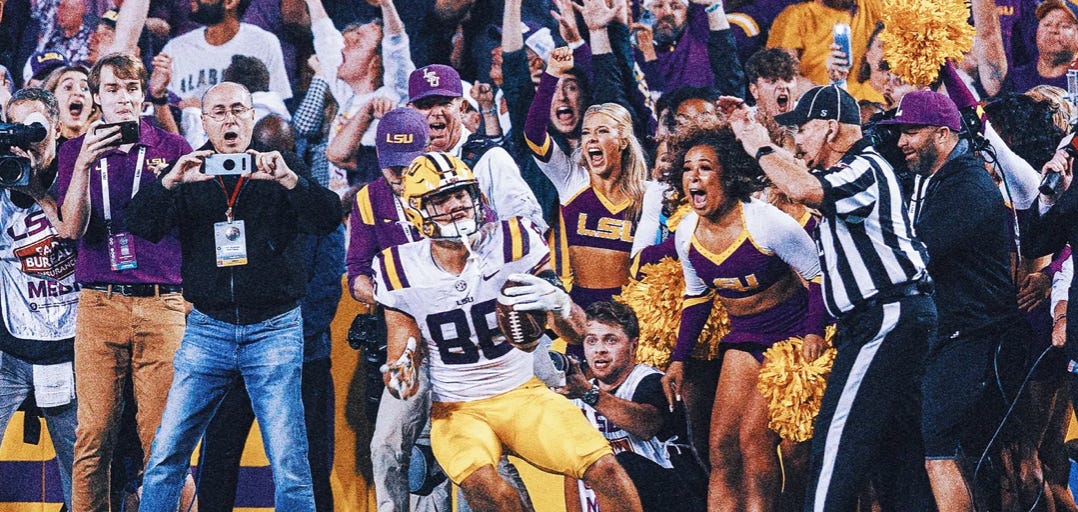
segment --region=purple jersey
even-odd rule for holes
[[[350,224],[350,233],[347,260],[348,279],[350,284],[360,275],[374,276],[372,265],[375,256],[384,249],[421,239],[420,234],[406,219],[403,212],[403,205],[394,194],[384,177],[380,177],[362,188],[357,194],[353,205]]]

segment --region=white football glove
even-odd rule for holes
[[[508,280],[521,284],[504,289],[498,301],[518,311],[548,311],[553,312],[562,319],[567,319],[571,316],[572,301],[568,293],[551,283],[535,275],[524,273],[519,273],[508,276]]]
[[[404,401],[414,395],[418,388],[416,384],[416,371],[414,361],[417,342],[414,337],[410,337],[404,352],[394,363],[381,365],[380,371],[384,374],[389,373],[391,379],[387,385],[392,395]]]

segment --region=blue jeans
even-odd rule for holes
[[[55,407],[41,408],[55,449],[65,504],[70,510],[73,455],[77,422],[77,402],[73,399],[70,403]],[[33,365],[11,355],[0,352],[0,440],[3,439],[4,432],[12,416],[34,388],[33,373]]]
[[[175,372],[161,424],[154,441],[144,478],[140,509],[149,512],[176,510],[192,452],[236,376],[242,377],[250,396],[253,410],[258,422],[272,470],[275,488],[275,508],[282,511],[314,512],[315,508],[301,395],[303,347],[301,312],[298,308],[256,324],[236,325],[210,318],[196,309],[191,312],[181,346],[174,359]]]

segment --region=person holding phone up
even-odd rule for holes
[[[175,356],[175,373],[161,425],[146,467],[140,509],[150,511],[175,510],[193,450],[225,394],[242,377],[264,438],[274,479],[276,509],[299,512],[315,511],[301,392],[304,337],[298,302],[307,287],[306,267],[302,258],[303,234],[324,235],[336,229],[343,217],[338,195],[312,181],[302,161],[292,152],[266,151],[251,139],[255,124],[250,91],[238,83],[222,82],[209,89],[202,99],[202,120],[210,142],[182,157],[156,181],[141,190],[129,206],[131,232],[155,243],[176,232],[183,253],[182,272],[185,298],[193,304],[183,341]]]
[[[88,82],[95,101],[102,109],[102,119],[91,124],[86,134],[66,142],[59,151],[56,196],[64,222],[57,227],[60,237],[79,240],[75,276],[81,287],[75,333],[76,394],[81,398],[78,410],[78,430],[74,452],[72,511],[107,511],[109,507],[109,469],[123,407],[123,381],[131,378],[138,406],[137,423],[142,448],[147,456],[165,404],[165,390],[172,379],[174,354],[183,335],[185,306],[181,296],[180,243],[171,233],[155,243],[133,236],[128,227],[128,205],[137,192],[155,181],[157,172],[192,150],[183,139],[140,120],[147,74],[140,60],[132,56],[115,54],[101,58],[92,70]]]

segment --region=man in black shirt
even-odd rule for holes
[[[314,512],[314,505],[301,398],[303,335],[298,302],[306,290],[307,277],[302,258],[302,233],[324,235],[334,231],[342,217],[337,195],[309,180],[303,164],[293,153],[263,152],[251,143],[254,122],[251,95],[242,85],[225,82],[211,88],[202,100],[203,121],[211,142],[182,158],[155,183],[138,194],[129,207],[131,232],[152,241],[177,228],[183,254],[182,271],[185,298],[194,304],[180,350],[175,357],[175,374],[162,422],[146,470],[141,506],[142,510],[175,510],[190,456],[219,402],[236,376],[243,378],[265,440],[274,478],[276,507],[280,510]],[[210,155],[217,153],[245,156],[249,174],[216,177],[205,173]]]
[[[997,187],[966,140],[960,138],[961,120],[956,106],[949,97],[928,90],[905,94],[894,118],[881,122],[899,127],[898,145],[915,177],[909,215],[917,237],[924,242],[928,252],[928,269],[936,284],[936,301],[939,318],[936,336],[930,340],[923,385],[922,430],[924,435],[926,467],[937,503],[941,510],[972,510],[970,489],[956,463],[960,454],[977,457],[984,448],[975,435],[978,425],[998,425],[1004,410],[990,406],[1000,404],[995,382],[1008,382],[1015,357],[1008,357],[1009,350],[1032,334],[1017,330],[1026,325],[1017,306],[1017,294],[1010,272],[1012,231],[1009,212]],[[995,375],[993,367],[999,367],[1002,375]]]

